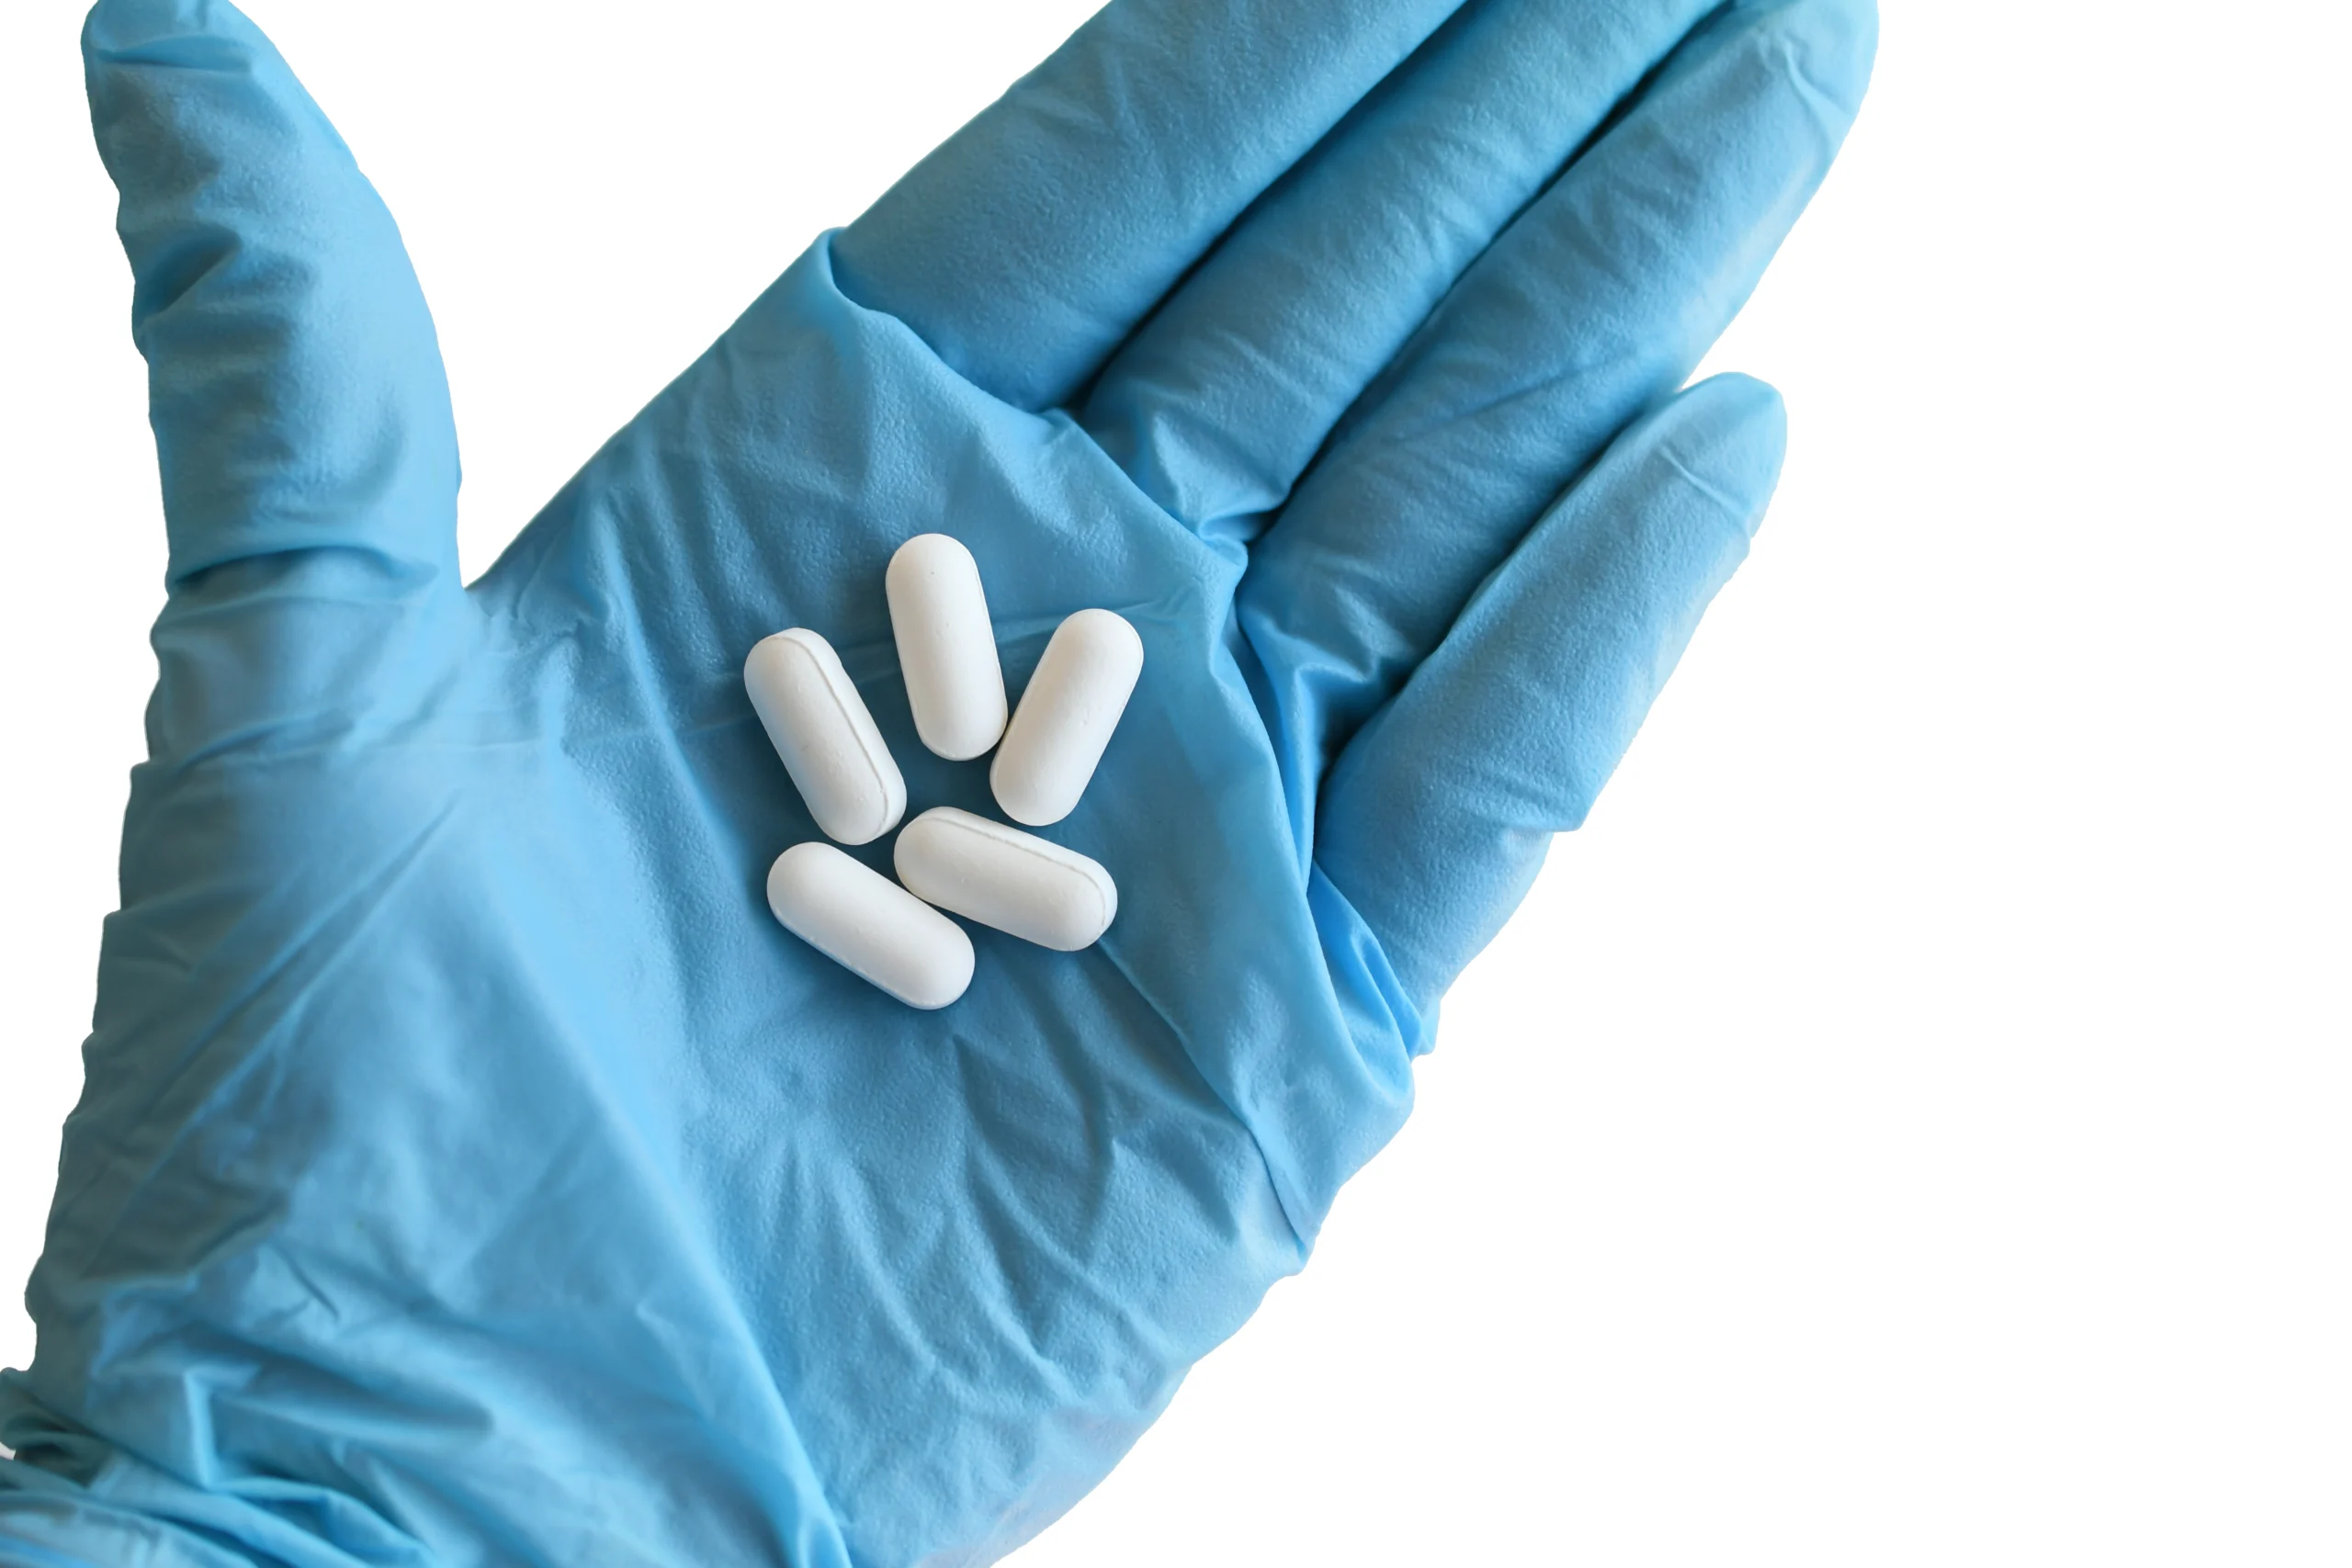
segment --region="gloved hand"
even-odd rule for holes
[[[90,99],[135,279],[171,545],[147,761],[136,772],[94,1027],[32,1303],[40,1354],[0,1389],[0,1559],[38,1563],[970,1563],[1010,1550],[1083,1494],[1308,1247],[1337,1188],[1397,1130],[1443,989],[1521,897],[1553,833],[1579,822],[1765,506],[1783,445],[1775,394],[1736,377],[1676,394],[1823,175],[1863,91],[1875,28],[1867,0],[1120,0],[847,229],[820,241],[576,477],[470,590],[455,564],[456,442],[431,325],[390,219],[266,39],[218,0],[102,0],[85,33]],[[1080,809],[1049,834],[1105,863],[1123,890],[1117,924],[1075,957],[976,929],[978,977],[944,1012],[904,1009],[781,931],[761,897],[770,860],[816,832],[748,706],[738,671],[757,637],[802,624],[835,640],[923,806],[989,807],[984,765],[935,760],[913,739],[880,588],[895,544],[935,528],[978,558],[1015,692],[1059,616],[1104,604],[1142,632],[1144,678]]]

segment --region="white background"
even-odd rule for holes
[[[1874,88],[1843,161],[1713,366],[1762,374],[1789,394],[1794,449],[1756,557],[1722,598],[1588,829],[1560,843],[1529,906],[1454,992],[1413,1123],[1340,1201],[1313,1266],[1204,1366],[1112,1482],[1017,1560],[1025,1568],[1104,1563],[2341,1563],[2352,1556],[2352,1108],[2346,470],[2346,43],[2337,6],[1892,2]],[[347,5],[254,3],[399,215],[441,326],[465,445],[464,558],[478,571],[543,498],[822,227],[845,220],[1076,24],[1087,0]],[[0,1362],[31,1351],[12,1292],[33,1261],[78,1063],[163,573],[162,532],[109,187],[89,146],[74,43],[79,0],[17,0],[1,51],[0,135],[10,151],[0,264],[7,868],[0,915]]]

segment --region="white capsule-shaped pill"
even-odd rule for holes
[[[893,860],[900,881],[915,897],[988,926],[1057,951],[1074,952],[1094,943],[1116,916],[1117,890],[1106,869],[1091,858],[1020,830],[953,807],[937,807],[919,815],[898,835]]]
[[[886,573],[886,592],[900,665],[917,732],[924,746],[942,758],[959,761],[978,757],[996,744],[1005,727],[1008,706],[995,640],[977,562],[967,547],[944,534],[926,533],[909,539],[892,556]]]
[[[794,627],[764,638],[752,649],[743,670],[746,690],[767,734],[821,831],[842,843],[862,844],[877,838],[898,824],[906,807],[906,784],[870,714],[829,641],[811,630]]]
[[[767,900],[775,918],[788,930],[832,959],[912,1008],[933,1010],[945,1007],[963,995],[974,973],[975,956],[970,938],[959,926],[903,888],[830,844],[811,840],[788,848],[773,864],[766,882]]]
[[[1066,618],[1055,631],[1006,729],[990,773],[990,786],[1000,805],[1014,820],[1035,827],[1058,821],[1073,810],[1091,779],[1140,674],[1144,654],[1140,637],[1125,618],[1105,609],[1084,609]]]

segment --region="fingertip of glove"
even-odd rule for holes
[[[1788,424],[1785,400],[1776,388],[1756,378],[1732,371],[1692,387],[1668,411],[1674,427],[1662,433],[1660,450],[1687,483],[1712,498],[1749,539],[1755,536],[1780,477],[1786,450]]]
[[[82,36],[86,91],[98,150],[127,199],[179,191],[202,170],[228,164],[253,174],[257,160],[327,151],[337,163],[348,164],[348,152],[266,34],[226,0],[99,0],[86,17]]]
[[[1830,110],[1838,120],[1850,123],[1863,99],[1873,68],[1879,28],[1876,0],[1793,0],[1781,14],[1789,74],[1795,85]]]
[[[86,16],[80,39],[85,63],[93,72],[114,65],[155,65],[190,69],[236,69],[267,45],[258,28],[233,6],[218,0],[98,0]]]

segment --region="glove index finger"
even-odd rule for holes
[[[1712,599],[1742,560],[1779,477],[1785,444],[1785,412],[1776,390],[1736,374],[1701,383],[1623,434],[1589,474],[1540,521],[1399,694],[1354,737],[1332,772],[1316,844],[1316,863],[1370,927],[1412,999],[1425,1013],[1521,901],[1555,833],[1578,827],[1625,750]]]
[[[836,276],[853,299],[902,319],[959,373],[1004,400],[1036,411],[1069,399],[1238,215],[1447,17],[1457,0],[1114,0],[1036,69],[910,172],[842,233],[835,246]]]

